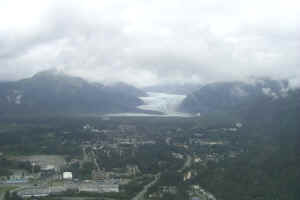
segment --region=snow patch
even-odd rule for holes
[[[16,96],[15,103],[17,104],[21,104],[23,95],[20,94]]]
[[[274,99],[278,99],[279,98],[278,94],[274,93],[276,92],[273,92],[271,88],[262,88],[263,95],[264,93],[265,95],[273,98]]]

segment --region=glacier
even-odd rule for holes
[[[141,105],[137,107],[142,110],[153,111],[157,111],[161,112],[166,115],[187,115],[184,113],[179,113],[177,110],[179,106],[186,96],[187,95],[182,95],[163,93],[151,92],[147,92],[148,96],[144,97],[140,97],[140,98],[144,103],[145,104]]]
[[[181,95],[165,93],[151,92],[147,92],[147,96],[143,97],[139,97],[143,102],[144,104],[137,107],[141,110],[148,111],[157,111],[163,114],[151,114],[144,112],[146,113],[112,113],[104,115],[104,116],[109,117],[159,117],[192,117],[192,115],[187,113],[178,112],[178,108],[186,96],[187,95]]]

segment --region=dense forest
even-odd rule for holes
[[[239,141],[246,151],[239,158],[233,159],[227,159],[217,163],[212,162],[200,169],[198,176],[193,179],[192,182],[203,186],[214,194],[219,200],[246,200],[259,199],[263,200],[280,199],[296,200],[300,198],[300,148],[299,144],[300,140],[300,126],[299,122],[300,114],[299,91],[293,91],[287,97],[276,100],[259,99],[247,110],[240,114],[244,119],[246,125],[243,129],[243,134]]]

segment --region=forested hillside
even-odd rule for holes
[[[256,80],[252,83],[236,82],[224,82],[214,83],[208,84],[189,94],[180,107],[181,111],[205,114],[213,112],[237,112],[245,109],[249,106],[255,101],[262,98],[277,98],[286,95],[285,92],[287,88],[288,84],[286,81],[278,81],[267,79],[262,79],[260,80]]]
[[[300,117],[300,90],[288,91],[288,96],[275,99],[259,99],[254,102],[245,110],[239,113],[243,119],[245,125],[243,128],[241,137],[239,141],[243,147],[244,152],[240,157],[223,161],[218,163],[211,163],[202,169],[200,174],[192,181],[199,184],[199,183],[205,187],[215,195],[220,200],[248,200],[252,199],[271,200],[275,199],[282,200],[295,200],[300,199],[300,125],[299,121]]]
[[[136,106],[141,105],[142,101],[137,97],[146,95],[143,91],[128,85],[120,83],[115,85],[107,86],[97,83],[91,83],[77,77],[73,77],[56,71],[45,71],[37,74],[30,78],[14,82],[0,83],[0,113],[72,113],[97,113],[120,112],[137,111]]]

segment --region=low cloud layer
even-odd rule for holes
[[[194,0],[186,1],[173,0],[153,1],[136,0],[70,1],[48,1],[30,0],[26,1],[4,0],[0,8],[0,80],[13,80],[28,77],[39,71],[51,68],[63,69],[65,72],[83,77],[93,81],[109,82],[114,81],[123,81],[140,87],[162,83],[183,82],[181,83],[195,82],[204,83],[208,82],[234,80],[244,80],[250,77],[263,76],[278,79],[290,79],[296,86],[300,81],[299,53],[300,49],[300,3],[292,0],[260,0],[246,1],[230,0],[226,1],[210,0],[198,1]]]

